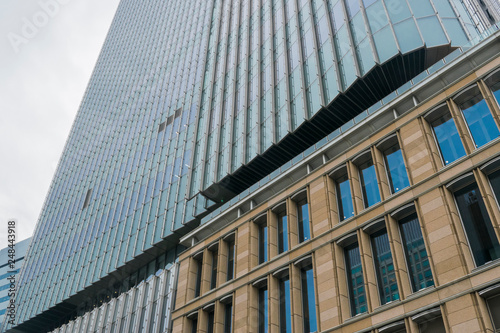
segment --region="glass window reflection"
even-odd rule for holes
[[[427,287],[433,286],[434,283],[426,249],[417,215],[414,212],[413,214],[401,220],[400,221],[400,228],[404,250],[408,267],[411,284],[414,292]]]
[[[280,333],[292,333],[291,320],[291,309],[290,286],[290,281],[288,276],[279,280],[279,294],[280,298],[279,303],[279,309],[280,329]]]
[[[258,226],[259,230],[259,235],[258,239],[259,245],[259,264],[261,264],[267,261],[268,259],[268,253],[267,249],[268,239],[268,229],[267,224],[263,224]]]
[[[317,332],[316,308],[314,286],[314,278],[313,269],[311,264],[310,264],[301,270],[302,294],[303,310],[303,314],[304,332]]]
[[[378,286],[381,304],[385,304],[392,301],[399,300],[399,293],[395,273],[394,264],[391,252],[388,235],[386,229],[383,229],[371,235],[371,240],[378,284]]]
[[[261,333],[267,333],[268,331],[268,293],[267,286],[260,289],[259,290],[259,308],[258,306],[259,312],[259,327],[258,332]]]
[[[309,213],[309,209],[307,199],[304,199],[298,202],[297,203],[297,216],[298,220],[299,238],[299,243],[309,240],[311,237],[310,232]]]
[[[338,178],[335,181],[337,196],[337,200],[339,212],[339,217],[340,221],[342,221],[353,216],[354,216],[354,210],[351,192],[350,183],[348,176],[346,172]]]
[[[365,208],[367,208],[377,203],[381,200],[376,174],[375,167],[371,159],[359,165],[360,178]]]
[[[285,212],[283,212],[278,215],[278,253],[282,253],[288,251],[288,230],[287,217]]]
[[[356,243],[349,246],[344,249],[346,266],[347,277],[349,292],[351,311],[351,315],[354,316],[367,311],[367,303],[361,261],[359,245]]]
[[[383,151],[383,153],[387,169],[392,193],[395,193],[409,186],[409,182],[408,177],[405,166],[402,153],[398,143],[396,141],[392,146]]]
[[[465,150],[459,135],[454,121],[452,118],[450,113],[446,113],[431,123],[445,166],[466,155]]]
[[[475,143],[476,147],[480,147],[494,139],[500,136],[500,132],[484,99],[477,86],[473,86],[458,96],[455,100],[460,109],[461,109]]]
[[[500,245],[478,188],[476,183],[474,183],[454,193],[457,204],[470,247],[477,266],[481,266],[490,261],[500,258]]]

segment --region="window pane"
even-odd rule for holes
[[[268,243],[268,229],[267,225],[260,225],[259,228],[259,239],[258,237],[259,245],[259,264],[266,262],[268,259],[267,245]]]
[[[287,221],[287,217],[284,212],[278,215],[278,253],[282,253],[283,252],[288,251],[288,232]]]
[[[297,203],[297,207],[298,211],[297,213],[298,219],[299,239],[299,243],[310,239],[310,228],[309,219],[308,204],[306,199],[303,200]]]
[[[191,322],[191,333],[196,333],[197,331],[198,320],[197,319],[193,319]]]
[[[409,186],[409,182],[408,177],[401,150],[397,143],[383,152],[386,164],[388,171],[389,179],[392,193],[396,193],[400,190]]]
[[[280,280],[279,284],[280,294],[280,333],[291,333],[292,329],[291,328],[291,306],[290,291],[290,287],[289,278],[287,277]]]
[[[500,258],[500,245],[492,225],[477,185],[474,183],[454,193],[464,228],[477,266],[479,266],[496,259]]]
[[[431,125],[433,128],[444,163],[446,165],[464,156],[465,156],[465,151],[457,130],[455,123],[450,114],[449,113],[432,122]]]
[[[218,253],[217,251],[213,251],[212,254],[212,266],[211,279],[210,288],[213,289],[216,287],[217,277],[217,269],[218,257]]]
[[[266,287],[259,289],[259,333],[267,333],[268,331],[268,292],[267,287]]]
[[[311,332],[317,332],[316,311],[315,303],[314,280],[312,264],[301,270],[302,286],[303,315],[304,328],[304,332],[308,333]]]
[[[389,243],[388,232],[384,229],[372,235],[371,239],[376,271],[381,302],[382,305],[392,301],[399,300],[399,293],[394,269],[394,265]]]
[[[359,166],[361,182],[365,208],[367,208],[381,200],[376,176],[375,168],[371,159],[369,161],[364,163]]]
[[[342,221],[353,216],[354,216],[354,209],[353,205],[349,179],[347,174],[346,174],[336,180],[337,197],[340,221]]]
[[[412,286],[414,292],[424,288],[429,287],[434,285],[432,274],[430,267],[426,249],[416,212],[400,221],[400,229],[406,258],[409,271],[410,279]]]
[[[479,91],[478,89],[471,98],[464,102],[459,104],[476,145],[476,147],[480,147],[499,136],[500,132],[497,127],[491,113],[488,108],[486,102]]]
[[[208,313],[207,329],[207,333],[213,333],[214,331],[214,313],[213,311]]]
[[[202,268],[202,259],[196,259],[195,262],[197,268],[196,273],[196,278],[195,293],[195,297],[201,296],[200,295],[201,284]]]
[[[487,299],[487,303],[492,322],[496,331],[500,330],[500,295],[498,295]]]
[[[500,170],[498,170],[488,175],[488,176],[490,183],[497,200],[497,202],[500,201]]]
[[[419,332],[422,333],[446,333],[445,327],[441,316],[419,324]]]
[[[233,279],[234,275],[234,259],[235,245],[234,241],[231,241],[228,245],[228,257],[227,276],[227,281]]]
[[[351,310],[351,315],[354,316],[367,311],[367,305],[361,261],[360,253],[358,244],[356,243],[345,248],[345,255],[347,278],[349,291]]]
[[[232,304],[230,303],[225,305],[225,309],[224,328],[224,333],[231,333],[232,331]]]

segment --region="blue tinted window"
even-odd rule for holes
[[[268,259],[268,253],[267,249],[268,239],[268,229],[267,225],[264,224],[259,226],[259,240],[258,238],[259,244],[259,264],[266,262]]]
[[[317,332],[316,309],[315,303],[314,280],[312,265],[309,265],[301,270],[302,290],[303,314],[304,332],[308,333],[311,332]]]
[[[367,312],[367,303],[362,269],[360,253],[358,244],[356,243],[345,248],[345,255],[347,278],[349,291],[351,310],[351,315],[354,316],[361,313]]]
[[[451,163],[459,158],[463,157],[466,154],[455,124],[454,121],[449,113],[448,113],[433,121],[431,125],[433,128],[440,151],[445,165]]]
[[[486,263],[494,260],[500,258],[500,245],[478,188],[476,183],[474,183],[454,193],[466,234],[477,266],[480,266]],[[491,175],[490,178],[495,180],[491,184],[497,185],[498,171]]]
[[[434,283],[424,242],[417,215],[414,213],[400,221],[400,228],[404,250],[408,266],[410,279],[412,286],[414,292],[427,287],[433,286]]]
[[[260,289],[259,290],[259,333],[267,333],[268,331],[268,292],[267,287],[264,287]]]
[[[394,265],[389,243],[389,239],[385,228],[373,234],[371,237],[372,246],[377,278],[381,304],[385,304],[392,301],[399,300],[399,293],[395,274]]]
[[[339,178],[335,179],[336,185],[338,206],[340,221],[342,221],[353,216],[354,216],[354,210],[351,192],[350,186],[350,182],[347,174],[345,174]]]
[[[278,217],[278,253],[280,253],[288,251],[288,232],[287,217],[284,211],[283,213],[279,214]]]
[[[375,168],[371,159],[364,163],[359,166],[361,184],[364,201],[365,208],[367,208],[381,201],[377,180]]]
[[[202,268],[202,259],[197,259],[195,260],[196,270],[196,274],[195,293],[195,297],[201,296],[200,295],[201,286]]]
[[[279,312],[280,323],[280,333],[292,333],[291,320],[291,307],[290,288],[290,284],[289,277],[285,277],[279,281],[280,303],[279,307],[280,313]]]
[[[477,148],[480,147],[499,136],[500,132],[484,99],[478,89],[473,88],[465,93],[467,96],[465,101],[457,103],[461,109]]]
[[[392,146],[383,152],[388,172],[389,179],[392,193],[396,193],[400,190],[409,186],[409,182],[408,177],[401,150],[397,143]]]
[[[306,199],[303,200],[297,203],[298,217],[299,240],[299,243],[305,241],[309,240],[311,237],[310,232],[309,213],[308,204]]]

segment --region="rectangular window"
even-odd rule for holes
[[[317,332],[316,307],[315,299],[314,282],[313,269],[311,264],[301,269],[302,291],[303,314],[304,332]]]
[[[289,276],[282,278],[279,282],[279,293],[280,297],[279,304],[280,333],[292,333],[291,320],[291,306],[290,289],[290,285]]]
[[[208,314],[207,327],[207,333],[214,333],[214,311],[210,311]]]
[[[418,324],[419,332],[422,333],[446,333],[446,330],[441,316],[439,316],[432,319]]]
[[[435,285],[434,283],[428,257],[418,219],[417,214],[413,212],[413,214],[400,220],[400,230],[409,273],[413,291],[415,292],[421,289]]]
[[[259,301],[259,308],[258,306],[259,312],[259,333],[267,333],[268,331],[268,291],[267,286],[266,286],[259,289],[259,297],[258,295]]]
[[[381,200],[376,174],[375,167],[371,158],[367,161],[362,163],[358,166],[359,170],[361,186],[363,195],[365,209],[377,203]]]
[[[383,151],[384,158],[386,166],[388,172],[388,176],[392,193],[396,193],[401,190],[409,186],[409,181],[405,166],[403,156],[397,140],[392,145]]]
[[[469,243],[471,250],[477,266],[483,265],[500,257],[500,245],[480,193],[477,184],[473,183],[455,192],[454,194],[463,224]]]
[[[197,318],[195,318],[191,320],[191,333],[196,333],[197,331],[198,322]]]
[[[232,303],[227,303],[229,304],[225,304],[224,326],[224,333],[231,333],[232,331]]]
[[[212,251],[212,261],[211,272],[210,289],[212,289],[216,288],[217,280],[217,275],[218,255],[218,251],[216,250],[214,251]]]
[[[393,260],[391,252],[387,230],[385,229],[380,230],[371,235],[371,240],[373,252],[373,256],[375,263],[375,267],[381,303],[382,305],[392,301],[399,300],[399,293],[395,273]]]
[[[258,240],[259,244],[259,264],[261,264],[268,261],[268,229],[267,224],[262,224],[258,226],[259,234]]]
[[[474,140],[476,147],[480,147],[494,139],[500,136],[500,132],[490,111],[477,85],[475,85],[460,93],[455,99],[455,101],[461,110]]]
[[[491,319],[493,325],[495,330],[495,332],[500,332],[500,295],[497,295],[487,299],[486,301]]]
[[[435,136],[444,164],[447,165],[466,155],[465,150],[454,121],[445,104],[440,110],[434,111],[439,113],[439,117],[436,113],[429,121]],[[443,111],[445,107],[447,109],[444,111]]]
[[[228,256],[227,275],[227,281],[232,280],[234,277],[234,269],[235,249],[235,245],[234,240],[230,240],[228,244]]]
[[[286,212],[281,212],[283,213],[278,214],[278,253],[282,253],[288,251],[288,230],[287,217]]]
[[[309,209],[308,205],[307,198],[305,198],[298,202],[297,203],[297,213],[298,223],[299,239],[299,243],[309,240],[311,238],[309,218]]]
[[[343,174],[339,175],[335,180],[338,207],[339,211],[339,215],[340,221],[342,221],[351,217],[354,216],[354,209],[351,191],[349,177],[348,179],[347,169]]]
[[[354,316],[367,311],[367,303],[362,269],[360,253],[358,242],[348,246],[344,249],[345,257],[347,278],[350,301],[351,309],[351,315]]]
[[[196,273],[195,292],[194,298],[195,296],[195,298],[200,296],[201,289],[202,271],[202,265],[203,257],[195,259]]]

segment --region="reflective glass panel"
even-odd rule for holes
[[[400,221],[400,229],[402,238],[402,242],[404,249],[409,272],[410,279],[412,286],[414,292],[427,287],[433,286],[434,283],[426,249],[417,215],[414,213]]]
[[[210,288],[213,289],[216,287],[217,277],[217,269],[218,257],[218,253],[217,251],[213,251],[212,254],[212,268],[211,277]]]
[[[278,253],[282,253],[283,252],[288,251],[288,232],[287,217],[284,211],[283,213],[279,214],[278,217]]]
[[[486,103],[479,90],[477,89],[472,89],[471,94],[467,99],[467,100],[460,103],[457,103],[462,111],[477,148],[480,147],[494,139],[500,136],[500,132]]]
[[[361,184],[364,201],[365,209],[381,201],[377,180],[375,168],[371,159],[370,160],[360,165],[359,168]]]
[[[195,293],[195,297],[198,297],[200,294],[201,286],[202,268],[202,259],[197,259],[195,260],[196,270],[196,276]]]
[[[308,204],[306,199],[297,202],[297,212],[299,235],[299,243],[302,242],[309,240],[311,237],[310,232],[309,213]]]
[[[351,192],[350,186],[350,182],[347,174],[345,174],[339,178],[335,180],[336,184],[337,196],[338,207],[339,211],[339,215],[340,221],[342,221],[353,216],[354,216],[354,210]]]
[[[500,295],[498,295],[490,298],[486,300],[487,302],[488,307],[491,319],[495,329],[496,329],[496,332],[500,331]]]
[[[232,305],[233,304],[229,303],[225,305],[224,325],[224,333],[231,333],[232,331]]]
[[[212,311],[208,313],[207,328],[207,333],[213,333],[214,331],[214,312]]]
[[[308,333],[311,332],[317,332],[316,310],[315,303],[314,280],[313,270],[312,265],[309,265],[301,270],[302,290],[303,314],[304,332]]]
[[[259,289],[259,308],[258,306],[259,312],[259,333],[267,333],[268,331],[268,292],[267,287],[262,287],[264,288]]]
[[[384,151],[383,153],[387,169],[391,188],[392,193],[396,193],[400,190],[409,186],[409,182],[408,177],[405,166],[402,153],[398,143],[396,143]]]
[[[367,312],[367,305],[361,260],[359,248],[358,244],[356,243],[345,248],[345,257],[347,277],[349,291],[351,310],[351,315],[354,316],[361,313]]]
[[[392,301],[399,300],[399,293],[395,273],[393,260],[389,243],[389,239],[385,228],[371,235],[371,240],[377,278],[381,304],[385,304]]]
[[[234,269],[235,245],[234,241],[230,241],[228,244],[228,256],[227,275],[227,281],[233,279],[234,275]]]
[[[266,262],[268,259],[267,245],[268,243],[268,229],[267,225],[263,224],[265,225],[259,225],[259,235],[258,239],[259,243],[259,264]]]
[[[431,123],[445,166],[462,157],[466,154],[461,140],[460,138],[454,121],[449,113],[448,113],[435,120]]]
[[[290,284],[289,277],[285,277],[279,281],[280,303],[279,307],[280,313],[279,312],[280,324],[280,333],[292,333],[291,322],[291,309],[290,288]]]
[[[478,188],[476,183],[474,183],[454,193],[457,204],[470,247],[477,266],[480,266],[486,263],[494,260],[500,258],[500,245]]]

